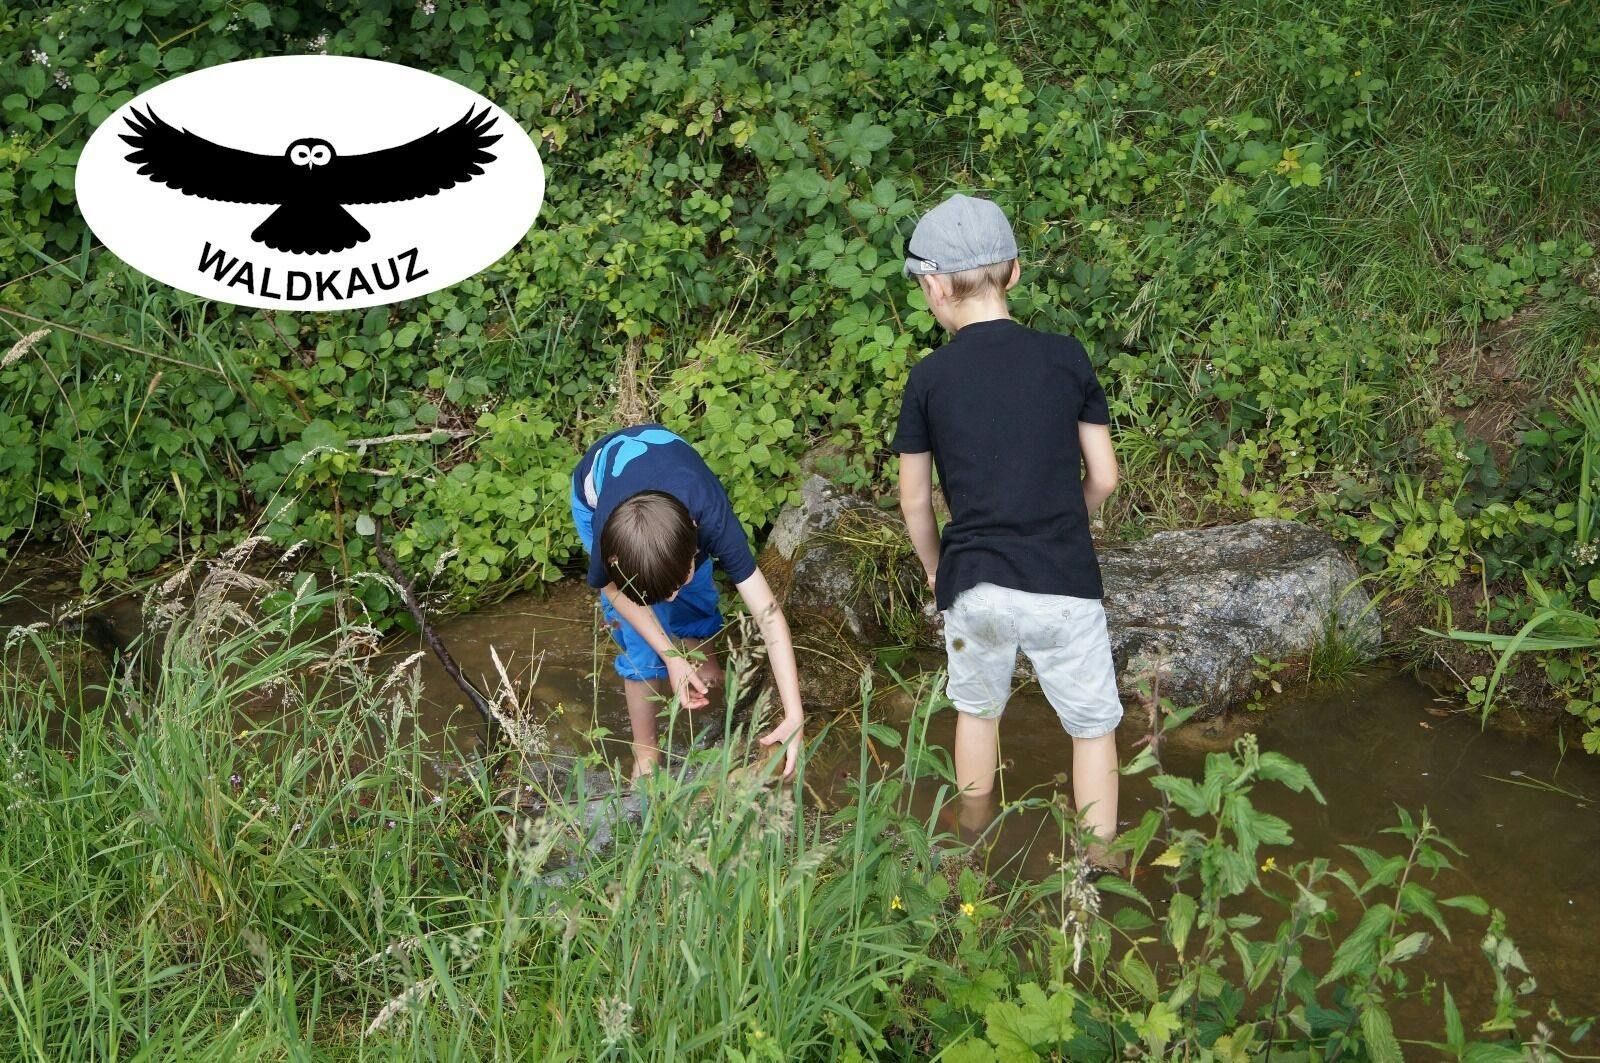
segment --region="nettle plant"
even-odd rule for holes
[[[1276,1053],[1295,1058],[1400,1060],[1403,1053],[1391,1013],[1395,1005],[1439,992],[1440,1039],[1410,1043],[1459,1059],[1523,1059],[1516,1023],[1529,1015],[1517,1000],[1535,987],[1498,911],[1476,895],[1441,896],[1434,883],[1460,853],[1426,815],[1402,811],[1382,833],[1396,842],[1385,851],[1347,844],[1345,862],[1321,855],[1292,862],[1279,858],[1293,842],[1290,823],[1257,807],[1252,798],[1261,787],[1280,787],[1324,801],[1304,767],[1244,736],[1231,751],[1212,753],[1198,780],[1163,772],[1155,749],[1187,713],[1168,713],[1158,735],[1123,770],[1128,775],[1150,774],[1164,801],[1115,843],[1135,871],[1131,882],[1105,877],[1090,886],[1072,815],[1058,802],[1042,802],[1055,812],[1067,856],[1058,873],[1034,888],[1039,901],[1056,906],[1060,930],[1046,935],[1028,969],[989,970],[950,987],[950,997],[974,1016],[942,1057],[963,1063],[1048,1058],[1186,1058],[1242,1061]],[[1424,961],[1435,935],[1449,939],[1463,914],[1483,920],[1481,947],[1494,979],[1492,1012],[1470,1031],[1448,986],[1436,984]]]
[[[1197,106],[1176,119],[1161,106],[1169,89],[1116,47],[1130,4],[1084,4],[1062,15],[1061,77],[1040,75],[1033,50],[1010,41],[986,2],[923,10],[887,0],[843,4],[826,22],[730,11],[684,15],[633,1],[581,12],[513,2],[484,7],[388,2],[325,6],[131,0],[115,5],[56,5],[1,17],[0,112],[8,129],[0,197],[12,224],[0,237],[5,304],[63,326],[1,370],[0,540],[53,539],[80,546],[86,584],[138,576],[168,561],[260,529],[285,545],[305,539],[323,565],[348,573],[364,563],[355,524],[363,513],[404,517],[395,548],[438,575],[461,605],[496,587],[553,580],[574,557],[558,481],[590,438],[626,418],[661,418],[703,443],[747,524],[764,526],[787,498],[800,457],[818,442],[837,446],[852,484],[886,486],[884,448],[908,367],[940,334],[898,266],[914,216],[950,186],[983,188],[1012,208],[1031,265],[1018,312],[1106,345],[1195,327],[1244,237],[1232,228],[1320,185],[1321,138],[1277,116],[1243,120]],[[548,201],[533,234],[495,269],[442,293],[357,315],[241,313],[176,296],[96,250],[73,205],[71,166],[90,131],[135,94],[190,69],[297,50],[382,58],[438,71],[492,97],[538,136],[547,163]],[[1203,222],[1201,206],[1216,181],[1228,185],[1219,228]],[[1194,174],[1192,161],[1203,145],[1218,163]],[[1090,71],[1067,52],[1100,53]]]

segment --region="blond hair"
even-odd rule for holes
[[[996,294],[1004,296],[1013,270],[1017,263],[1016,258],[951,273],[945,275],[950,284],[952,299],[959,301],[983,294],[987,289],[993,289]]]

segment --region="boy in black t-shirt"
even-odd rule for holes
[[[1122,716],[1102,602],[1101,581],[1088,521],[1118,483],[1105,397],[1082,344],[1069,337],[1034,331],[1010,319],[1005,294],[1019,279],[1016,242],[1003,212],[992,202],[956,194],[921,218],[909,242],[905,272],[920,283],[931,312],[953,337],[911,369],[892,447],[900,456],[900,498],[908,530],[944,618],[949,667],[948,692],[958,711],[955,758],[958,785],[967,795],[986,796],[992,789],[998,757],[998,721],[1010,694],[1017,649],[1029,655],[1045,693],[1072,739],[1075,803],[1099,841],[1090,857],[1100,863],[1116,831],[1118,769],[1114,731]],[[935,466],[952,515],[940,538],[932,506],[931,471]]]

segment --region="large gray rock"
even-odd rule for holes
[[[1099,547],[1112,645],[1125,695],[1131,700],[1141,685],[1156,677],[1161,696],[1180,706],[1198,705],[1210,716],[1259,690],[1257,657],[1279,664],[1305,660],[1330,633],[1369,657],[1381,646],[1381,627],[1352,562],[1328,535],[1305,524],[1262,518],[1236,525],[1160,533],[1137,543]],[[842,640],[861,646],[903,641],[939,645],[938,619],[927,600],[899,518],[839,489],[818,475],[803,484],[801,505],[787,507],[776,523],[762,561],[787,565],[785,606],[802,645],[822,646]]]
[[[801,485],[801,503],[784,506],[770,531],[766,545],[785,561],[794,561],[802,546],[815,536],[837,526],[848,511],[862,511],[870,508],[865,502],[841,490],[820,475],[810,475]]]
[[[1378,651],[1382,638],[1379,617],[1357,582],[1359,573],[1337,543],[1320,530],[1289,520],[1259,519],[1236,525],[1159,533],[1137,543],[1100,549],[1108,623],[1119,675],[1126,689],[1149,675],[1160,675],[1160,694],[1179,706],[1198,705],[1217,711],[1251,694],[1258,686],[1256,657],[1279,663],[1305,659],[1330,633],[1368,658]]]

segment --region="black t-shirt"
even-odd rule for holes
[[[958,594],[981,582],[1032,592],[1098,599],[1103,593],[1084,500],[1078,422],[1109,423],[1106,399],[1082,344],[1070,337],[1035,331],[1006,318],[970,323],[910,370],[892,450],[902,454],[931,451],[952,517],[943,530],[936,586],[938,608],[948,609]]]

